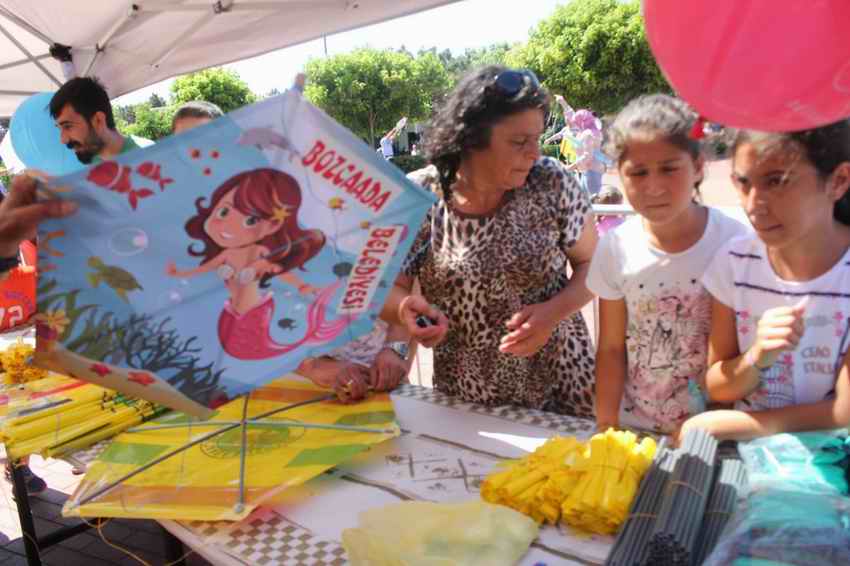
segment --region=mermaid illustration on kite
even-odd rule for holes
[[[301,204],[301,190],[296,180],[285,172],[269,168],[261,168],[240,173],[225,181],[214,193],[207,207],[203,196],[195,200],[197,214],[188,220],[184,228],[191,237],[203,242],[204,247],[197,251],[192,243],[188,248],[189,255],[202,258],[202,262],[196,269],[178,270],[174,262],[169,262],[166,268],[167,275],[178,278],[187,278],[214,271],[224,283],[230,294],[219,317],[218,326],[219,339],[226,353],[240,360],[264,360],[285,354],[304,344],[320,344],[332,340],[344,330],[350,321],[344,318],[331,321],[325,320],[325,313],[339,282],[322,289],[313,287],[291,272],[296,269],[304,271],[304,264],[320,252],[327,239],[320,230],[304,230],[298,226],[297,214]],[[300,340],[289,344],[278,343],[268,334],[275,309],[273,293],[262,293],[275,277],[297,289],[300,294],[317,296],[307,311],[307,331]]]

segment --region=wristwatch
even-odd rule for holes
[[[387,348],[391,350],[396,354],[403,360],[407,360],[409,353],[409,346],[407,342],[401,341],[393,341],[385,343],[384,348]]]

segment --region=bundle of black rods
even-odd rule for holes
[[[678,452],[666,448],[666,438],[659,443],[653,462],[643,478],[633,502],[628,516],[605,562],[605,566],[629,566],[641,564],[646,550],[646,542],[652,533],[655,520],[660,510],[665,488],[674,468]]]
[[[742,461],[735,459],[722,459],[720,464],[715,483],[705,512],[698,543],[694,553],[696,565],[702,564],[705,559],[714,548],[733,511],[740,492],[746,481],[746,470]]]
[[[692,566],[698,536],[703,520],[714,475],[714,466],[718,443],[716,439],[708,433],[699,429],[691,429],[685,436],[681,443],[680,453],[669,481],[661,498],[662,502],[648,546],[647,558],[642,562],[647,566]]]

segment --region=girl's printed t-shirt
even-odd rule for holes
[[[850,342],[850,249],[846,250],[842,258],[826,273],[810,281],[798,282],[782,280],[774,271],[768,259],[765,244],[752,234],[729,242],[721,249],[703,277],[703,283],[712,296],[735,312],[739,352],[746,352],[755,342],[759,320],[767,309],[784,306],[793,306],[807,299],[804,317],[805,330],[796,350],[783,352],[772,366],[762,371],[760,386],[736,405],[737,409],[750,411],[817,402],[832,397],[838,372]]]
[[[604,300],[625,299],[627,311],[626,343],[627,375],[620,411],[620,422],[625,425],[668,433],[689,416],[704,410],[703,382],[706,369],[708,336],[710,328],[710,297],[700,281],[705,270],[721,246],[730,239],[747,232],[747,227],[717,210],[709,207],[707,224],[702,237],[687,250],[677,253],[667,253],[652,246],[639,216],[633,217],[601,238],[592,261],[587,281],[589,289]]]

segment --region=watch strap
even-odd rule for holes
[[[401,341],[394,341],[390,342],[386,342],[384,347],[390,349],[405,361],[408,359],[409,353],[409,346],[407,342]]]

